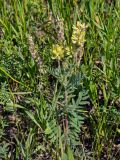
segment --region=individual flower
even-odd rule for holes
[[[73,50],[72,46],[68,46],[65,48],[66,54],[70,57],[72,57],[73,52],[72,48]]]
[[[76,6],[78,2],[78,0],[73,0],[73,4]]]
[[[56,44],[52,46],[52,52],[53,56],[52,54],[52,59],[56,59],[61,60],[64,56],[64,49],[63,45]]]
[[[73,27],[73,32],[72,36],[71,40],[72,38],[72,43],[75,44],[80,45],[78,46],[83,46],[85,41],[85,40],[86,26],[84,22],[83,24],[78,21],[77,22],[76,27],[74,24]]]

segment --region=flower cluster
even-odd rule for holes
[[[72,41],[72,43],[78,45],[79,46],[83,46],[85,41],[86,26],[84,23],[82,25],[78,20],[76,26],[74,24],[73,28]]]
[[[85,39],[86,29],[87,27],[84,22],[83,24],[78,21],[77,22],[76,26],[74,25],[73,24],[73,29],[72,38],[71,36],[72,43],[74,47],[74,59],[75,61],[78,65],[79,66],[83,55],[84,53],[84,44],[86,40]]]
[[[52,59],[56,59],[60,60],[66,56],[71,58],[72,56],[73,50],[72,46],[65,46],[60,44],[56,44],[52,46]]]
[[[83,24],[78,21],[77,22],[76,27],[74,24],[73,29],[73,31],[71,39],[72,41],[72,45],[70,46],[67,45],[65,40],[62,38],[65,36],[59,36],[60,38],[59,42],[61,43],[57,44],[54,44],[52,47],[52,59],[55,59],[60,60],[66,56],[70,58],[73,57],[73,54],[77,55],[80,54],[79,57],[82,57],[84,50],[85,35],[86,31],[86,26],[83,22]]]
[[[28,37],[29,49],[30,52],[33,59],[34,60],[36,61],[38,65],[42,64],[42,59],[39,55],[36,48],[35,44],[33,40],[33,38],[30,34]]]
[[[56,44],[52,46],[52,50],[53,56],[52,54],[52,59],[58,59],[59,60],[63,58],[64,56],[64,47],[62,45]]]

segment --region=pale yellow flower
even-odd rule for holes
[[[55,44],[54,46],[53,44],[52,51],[53,56],[52,54],[52,59],[58,59],[59,60],[63,58],[64,56],[64,49],[63,45]]]
[[[79,0],[73,0],[73,4],[76,5],[77,5],[78,1]]]
[[[74,24],[73,27],[72,41],[73,44],[76,44],[80,46],[83,46],[85,41],[86,25],[83,23],[82,25],[78,20],[76,26]]]
[[[72,57],[73,51],[73,50],[72,46],[68,46],[65,48],[66,54],[70,57]]]

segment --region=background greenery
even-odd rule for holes
[[[0,159],[11,160],[28,160],[32,159],[39,160],[43,159],[48,160],[113,160],[118,160],[120,156],[120,65],[120,0],[51,0],[47,1],[43,0],[0,0],[0,51],[1,49],[0,58]],[[74,31],[74,27],[78,21],[82,24],[86,24],[85,35],[85,41],[81,47],[72,43],[72,36]],[[53,56],[52,47],[57,44],[67,46],[74,49],[68,54],[65,50],[65,56],[58,59]],[[76,60],[74,55],[79,51],[79,56]]]

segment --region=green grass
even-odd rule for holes
[[[120,143],[119,139],[120,133],[120,43],[120,0],[82,0],[78,1],[66,0],[51,0],[47,1],[41,0],[5,0],[0,2],[0,55],[0,159],[11,160],[15,160],[19,159],[26,160],[39,160],[43,159],[64,160],[118,160],[120,155]]]

